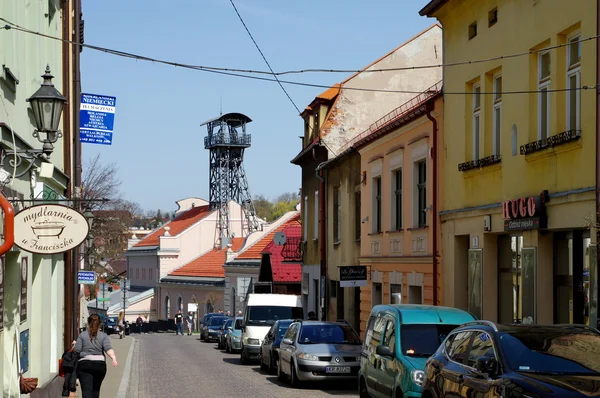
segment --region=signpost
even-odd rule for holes
[[[80,142],[107,145],[111,145],[113,132],[116,101],[116,97],[83,93],[81,95],[80,120]]]
[[[96,280],[96,273],[92,271],[79,271],[78,274],[78,284],[94,284]]]

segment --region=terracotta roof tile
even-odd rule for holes
[[[161,228],[148,235],[134,246],[136,247],[153,246],[159,245],[159,237],[164,235],[164,227],[168,225],[170,229],[169,231],[170,235],[174,236],[178,235],[186,229],[210,214],[209,205],[205,206],[201,206],[192,208],[184,212]]]
[[[273,282],[278,283],[300,283],[302,275],[301,266],[301,262],[286,262],[282,254],[284,246],[278,246],[272,241],[264,248],[263,253],[269,253]],[[289,237],[301,237],[301,226],[293,226],[289,226],[284,229],[284,233]]]
[[[340,85],[341,84],[337,83],[336,84],[317,96],[316,98],[320,99],[329,100],[333,100],[339,93],[340,89]]]
[[[171,272],[169,276],[209,277],[224,277],[224,270],[223,266],[226,260],[227,247],[222,249],[218,248],[205,253],[179,268]],[[239,251],[245,242],[245,238],[233,238],[231,242],[233,252]]]
[[[300,212],[299,212],[287,221],[278,227],[274,229],[262,238],[256,242],[246,250],[242,253],[235,258],[237,259],[253,259],[260,260],[262,256],[262,252],[269,243],[271,243],[276,232],[283,231],[287,226],[300,224]]]

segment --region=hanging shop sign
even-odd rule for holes
[[[15,244],[24,250],[39,254],[54,254],[66,252],[80,245],[86,238],[89,232],[88,222],[82,214],[71,208],[63,205],[49,204],[31,206],[16,214],[14,218]]]
[[[504,222],[504,230],[509,231],[526,230],[543,228],[547,228],[547,220],[545,204],[548,199],[548,191],[544,191],[538,196],[523,197],[502,202],[502,207]]]
[[[350,287],[367,286],[367,266],[343,266],[339,267],[340,277],[340,287]]]

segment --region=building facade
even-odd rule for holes
[[[597,323],[597,272],[595,249],[588,229],[595,212],[595,157],[596,99],[595,90],[580,90],[585,85],[592,86],[596,80],[596,44],[582,40],[596,35],[596,3],[591,1],[475,1],[433,0],[420,13],[437,19],[443,24],[445,64],[484,58],[490,61],[449,67],[444,70],[445,116],[444,185],[453,191],[445,196],[441,213],[443,240],[444,304],[467,309],[479,317],[501,322],[536,323],[585,323],[595,327]],[[521,56],[505,57],[516,53],[526,53]]]

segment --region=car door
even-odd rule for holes
[[[385,397],[392,397],[395,385],[396,377],[399,369],[395,355],[389,357],[380,355],[378,372],[380,376],[378,382],[378,392]],[[386,323],[385,330],[381,344],[388,347],[393,354],[395,354],[396,344],[396,319],[390,315],[385,315]]]
[[[464,380],[465,370],[464,366],[467,360],[471,343],[473,338],[474,332],[470,331],[464,331],[456,334],[453,340],[448,353],[449,359],[445,366],[440,370],[440,378],[436,383],[442,394],[442,397],[451,397],[462,396],[462,389]]]
[[[288,329],[282,341],[281,341],[279,354],[280,360],[280,365],[285,374],[291,374],[291,358],[295,350],[294,346],[300,325],[299,323],[293,323]],[[284,343],[289,339],[293,343],[291,344]]]
[[[477,331],[474,335],[465,366],[464,378],[462,392],[464,397],[492,398],[501,396],[500,385],[495,382],[497,378],[497,374],[492,373],[491,375],[487,373],[481,372],[476,369],[476,362],[478,358],[483,357],[494,361],[498,365],[498,358],[494,346],[492,337],[486,331]]]
[[[269,358],[270,356],[270,352],[272,343],[274,339],[274,334],[278,327],[279,321],[276,321],[272,327],[270,328],[265,337],[262,344],[261,349],[261,354],[262,358]],[[268,363],[268,360],[263,362]]]
[[[366,379],[367,389],[370,395],[374,398],[385,398],[390,396],[386,394],[386,389],[382,384],[382,380],[385,376],[382,371],[382,357],[376,353],[376,349],[381,343],[384,335],[385,329],[388,319],[386,318],[380,313],[375,317],[371,336],[367,348],[367,356]]]

